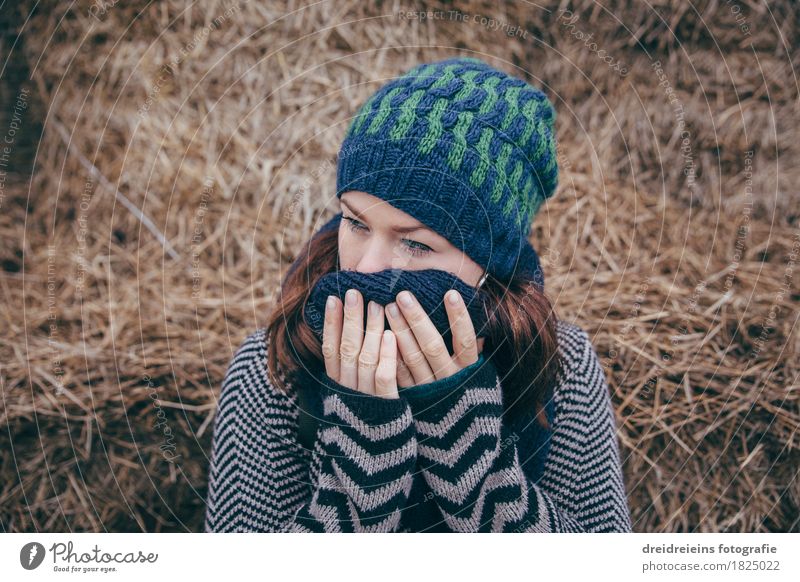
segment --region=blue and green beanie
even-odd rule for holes
[[[500,280],[508,281],[520,272],[538,272],[539,282],[544,283],[536,255],[528,240],[531,222],[544,201],[553,195],[558,181],[554,108],[542,91],[475,58],[462,57],[422,64],[382,86],[363,104],[350,124],[338,155],[337,197],[350,190],[363,191],[384,200],[433,229]]]

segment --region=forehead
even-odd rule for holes
[[[406,217],[410,220],[415,220],[414,218],[386,201],[373,195],[363,192],[354,190],[343,193],[340,200],[349,207],[364,213],[369,213],[378,210],[387,214],[396,215],[400,217]]]
[[[383,224],[389,224],[398,228],[426,230],[433,232],[426,225],[407,213],[395,207],[388,202],[365,192],[357,191],[349,191],[342,194],[341,199],[343,206],[358,216],[367,217],[372,221]]]

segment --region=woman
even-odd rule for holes
[[[553,107],[541,91],[474,58],[455,58],[419,66],[380,88],[361,108],[351,124],[338,156],[337,191],[341,211],[312,237],[285,277],[279,304],[266,328],[251,334],[236,353],[224,380],[215,427],[205,531],[371,531],[390,532],[631,531],[608,386],[586,332],[557,319],[544,292],[543,273],[528,239],[531,219],[557,186]]]

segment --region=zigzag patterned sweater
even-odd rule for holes
[[[587,334],[574,324],[558,322],[559,347],[565,371],[553,391],[549,409],[553,430],[544,437],[529,428],[536,423],[513,427],[504,420],[501,382],[490,359],[483,358],[449,378],[400,390],[400,398],[388,399],[364,394],[340,385],[323,373],[309,392],[318,393],[317,426],[313,447],[302,446],[299,431],[299,392],[290,385],[286,395],[271,386],[266,371],[266,334],[263,328],[251,334],[237,351],[224,380],[215,423],[205,525],[205,532],[409,532],[432,531],[471,532],[630,532],[631,525],[608,386]]]

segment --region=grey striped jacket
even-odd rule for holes
[[[616,434],[616,424],[605,376],[587,334],[576,325],[558,321],[558,343],[565,370],[553,392],[555,419],[541,476],[532,481],[520,459],[518,444],[503,419],[502,388],[494,365],[484,358],[447,379],[400,390],[401,398],[391,399],[369,396],[339,385],[324,374],[317,388],[322,408],[313,448],[303,447],[298,440],[298,393],[290,384],[287,395],[273,388],[266,373],[266,332],[261,328],[248,336],[236,353],[224,378],[215,421],[204,531],[209,532],[401,532],[424,531],[480,532],[630,532],[631,524]],[[422,483],[428,516],[421,522],[418,501],[411,503],[414,484]]]

